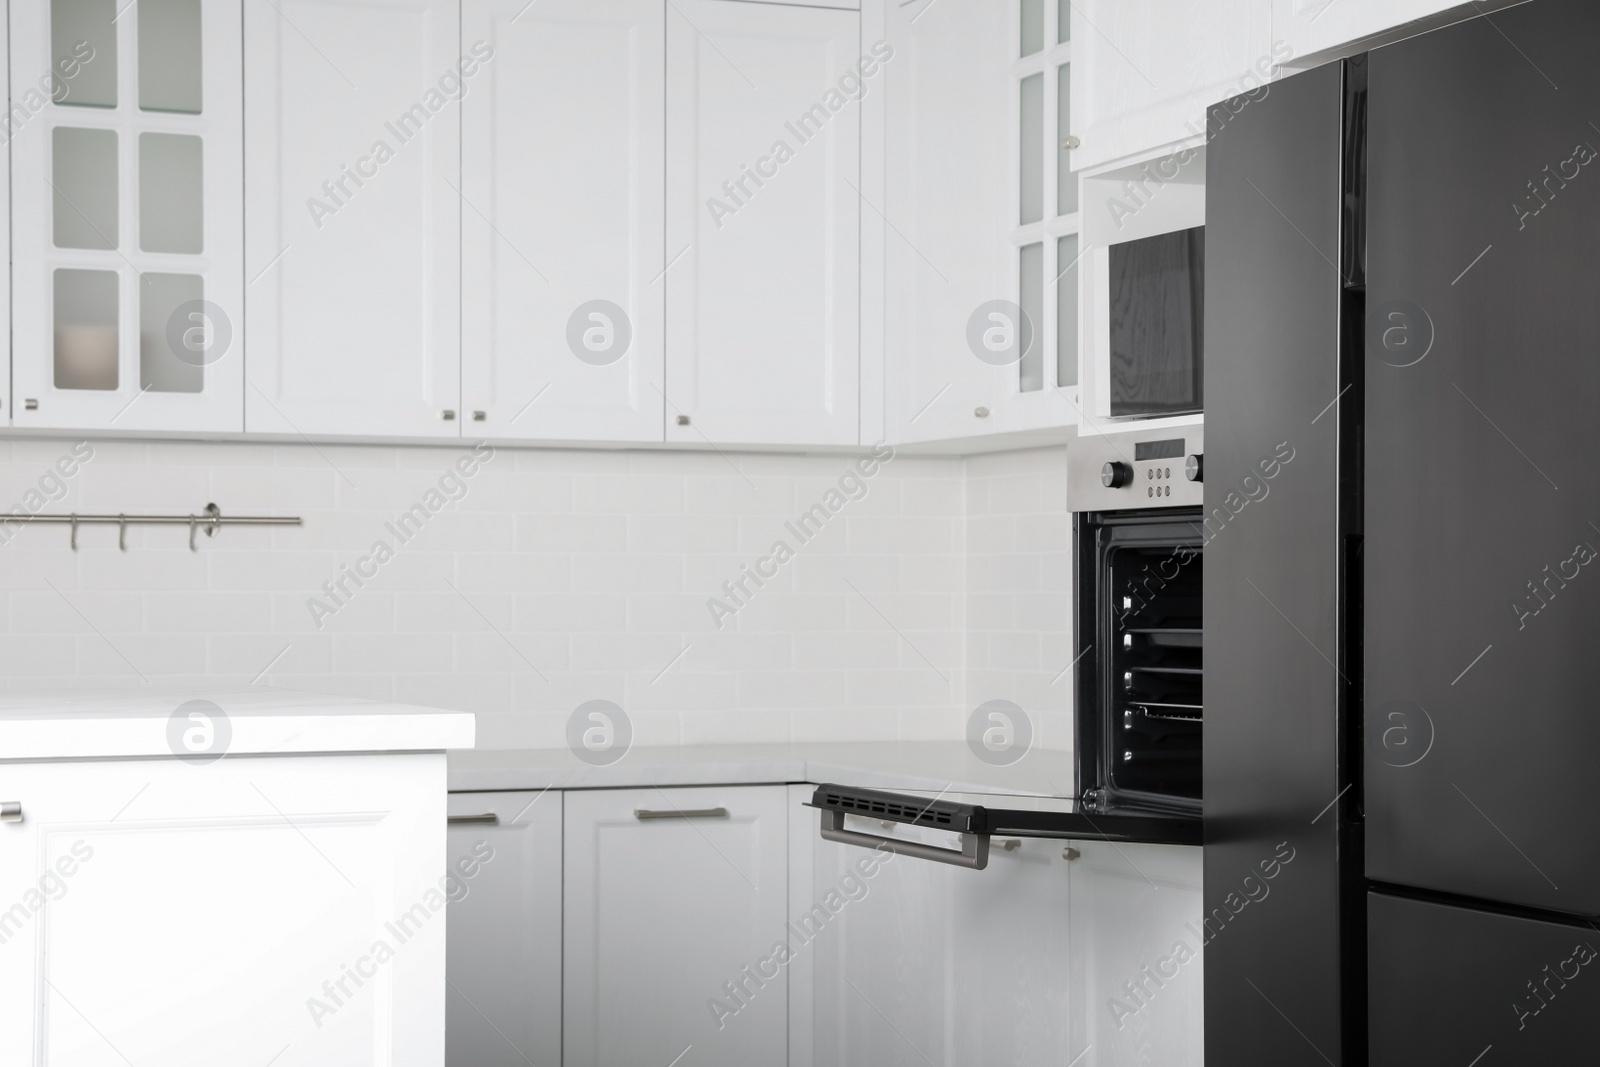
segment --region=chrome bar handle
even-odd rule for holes
[[[644,809],[634,809],[636,819],[643,821],[677,819],[728,818],[730,812],[724,807],[702,809],[675,809],[667,811]]]
[[[20,822],[24,819],[21,801],[5,801],[0,803],[0,822]]]
[[[447,824],[482,824],[497,825],[500,817],[495,813],[481,813],[479,814],[451,815],[447,816]]]
[[[990,836],[978,834],[960,834],[961,850],[955,850],[844,829],[844,811],[825,809],[821,811],[821,838],[833,842],[889,851],[899,855],[929,860],[975,870],[986,869],[989,854]]]

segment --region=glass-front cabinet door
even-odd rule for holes
[[[20,427],[213,432],[242,430],[242,196],[240,4],[224,0],[42,0],[12,6],[10,14],[13,261],[13,425]]]

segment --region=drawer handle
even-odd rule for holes
[[[640,821],[675,819],[727,818],[730,812],[724,807],[701,809],[675,809],[666,811],[645,809],[634,809],[634,816]]]
[[[990,836],[978,834],[960,834],[961,850],[955,850],[844,829],[844,811],[822,809],[820,834],[823,840],[875,849],[880,848],[893,853],[976,870],[986,869],[989,856]]]
[[[0,822],[21,822],[23,818],[22,805],[20,801],[0,802]]]
[[[447,816],[447,824],[485,824],[496,825],[500,821],[497,813],[482,813],[480,814],[452,815]]]

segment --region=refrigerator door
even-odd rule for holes
[[[1590,1059],[1595,1030],[1593,1021],[1600,1012],[1600,934],[1588,926],[1571,926],[1374,894],[1369,896],[1369,985],[1370,1067],[1414,1067],[1419,1064],[1492,1065],[1576,1063]]]
[[[1364,747],[1367,874],[1378,881],[1578,914],[1600,914],[1600,806],[1600,716],[1596,710],[1600,632],[1600,132],[1600,63],[1600,5],[1588,0],[1537,0],[1370,53],[1365,418]]]

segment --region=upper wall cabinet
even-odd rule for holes
[[[1078,107],[1080,147],[1074,154],[1073,169],[1088,169],[1184,140],[1204,143],[1206,105],[1246,91],[1266,81],[1273,66],[1288,59],[1287,45],[1273,40],[1273,0],[1210,0],[1204,3],[1175,4],[1167,0],[1080,0],[1072,6],[1072,38],[1078,45],[1071,93]]]
[[[1304,57],[1329,50],[1354,46],[1410,22],[1431,17],[1451,9],[1465,9],[1464,17],[1506,5],[1505,0],[1488,4],[1476,3],[1468,7],[1459,0],[1273,0],[1274,36],[1286,44],[1294,57]]]
[[[498,438],[661,442],[663,434],[665,4],[653,0],[464,0],[463,37],[470,48],[484,41],[494,50],[463,100],[463,407],[478,424],[464,430]]]
[[[667,441],[684,443],[838,445],[859,442],[860,114],[855,98],[862,83],[860,17],[856,11],[722,0],[675,0],[667,6],[667,230],[665,274],[667,320]]]
[[[322,0],[245,0],[245,120],[248,349],[247,422],[252,432],[429,437],[458,436],[460,385],[460,246],[461,226],[459,97],[479,86],[493,58],[486,43],[469,53],[461,49],[458,0],[367,0],[358,4]]]
[[[1070,426],[1077,421],[1077,179],[1070,166],[1072,55],[1070,5],[1064,0],[1006,0],[1002,3],[946,5],[933,0],[888,6],[888,34],[895,55],[885,72],[886,263],[885,330],[892,434],[897,441],[914,442]]]
[[[1009,234],[1016,220],[1008,220],[1008,153],[1013,147],[1004,121],[1008,111],[1005,4],[919,2],[888,5],[888,41],[894,52],[881,75],[885,97],[885,214],[890,224],[885,241],[885,340],[891,437],[902,443],[983,433],[998,390],[996,368],[978,360],[967,340],[968,322],[981,305],[1008,295]]]
[[[225,0],[143,0],[132,10],[114,0],[39,0],[10,7],[11,102],[8,130],[14,186],[13,425],[52,429],[240,431],[243,427],[239,399],[243,373],[239,5]]]

